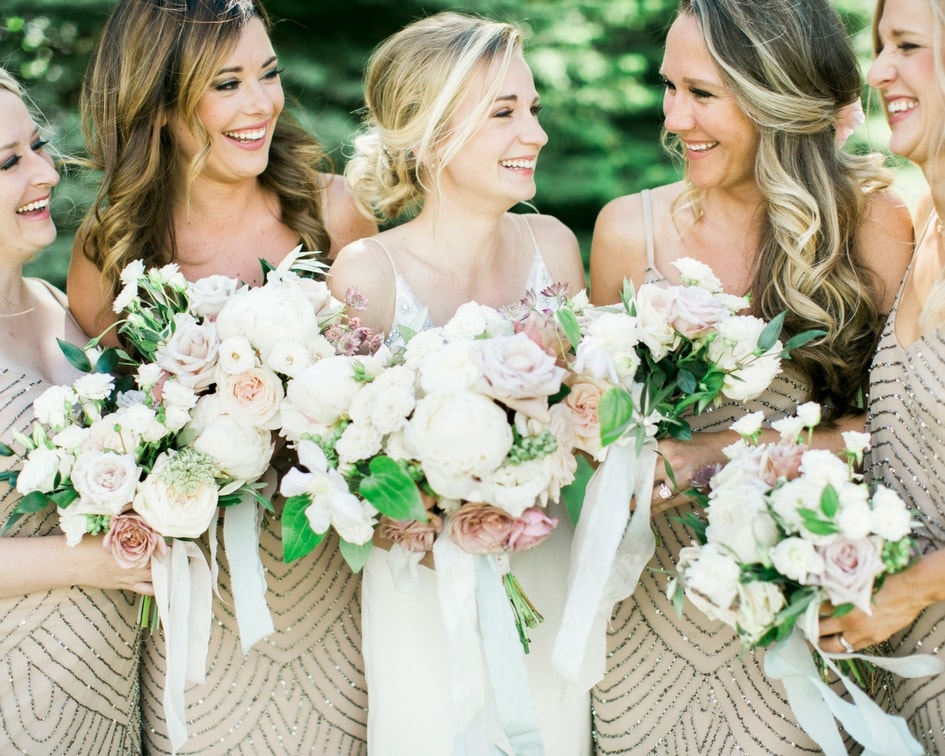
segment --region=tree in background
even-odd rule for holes
[[[343,169],[347,146],[360,118],[362,63],[377,43],[415,18],[444,9],[464,10],[518,23],[526,30],[526,51],[543,104],[542,122],[550,137],[538,171],[537,209],[559,217],[577,232],[586,257],[596,213],[612,197],[671,181],[679,171],[659,146],[662,91],[658,74],[663,38],[677,0],[472,0],[461,6],[441,0],[353,0],[339,3],[304,0],[265,0],[276,25],[272,38],[286,70],[282,79],[294,113],[328,148],[337,171]],[[23,79],[51,121],[60,151],[81,156],[83,149],[77,114],[78,93],[88,56],[114,0],[4,0],[0,18],[0,61]],[[56,212],[61,234],[56,246],[32,265],[30,272],[62,285],[73,232],[92,193],[90,178],[69,174],[57,192]],[[871,0],[835,0],[852,30],[859,30],[868,24]]]

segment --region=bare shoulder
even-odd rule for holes
[[[878,278],[883,287],[882,296],[882,312],[889,312],[913,252],[914,242],[913,223],[909,209],[900,197],[889,189],[871,195],[865,220],[858,232],[858,246],[864,263]]]
[[[375,220],[362,214],[342,176],[334,174],[326,175],[327,182],[326,200],[323,207],[326,226],[333,241],[329,255],[333,259],[343,247],[355,241],[377,234],[378,229]]]
[[[382,245],[385,233],[373,237],[363,238],[353,242],[341,249],[328,272],[327,280],[334,297],[344,300],[349,290],[356,290],[367,299],[367,308],[362,314],[363,323],[373,330],[387,333],[392,322],[396,295],[395,282],[395,270],[392,262]]]
[[[621,196],[610,201],[600,211],[595,222],[590,255],[591,300],[597,304],[612,304],[619,301],[624,278],[631,279],[637,287],[643,283],[646,267],[645,237],[643,231],[643,208],[640,194]]]
[[[586,278],[578,240],[572,230],[561,221],[553,216],[538,214],[530,214],[525,217],[533,233],[545,263],[554,281],[568,284],[572,295],[586,288]]]
[[[84,252],[85,241],[87,237],[87,228],[83,226],[76,234],[67,275],[66,288],[70,309],[76,321],[88,337],[95,337],[102,333],[118,319],[111,310],[110,305],[113,300],[112,292],[106,287],[100,271]],[[112,330],[102,341],[112,345],[118,343]]]

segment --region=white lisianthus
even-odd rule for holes
[[[815,547],[813,543],[803,538],[797,537],[789,537],[779,542],[770,552],[771,561],[775,569],[784,576],[799,583],[807,583],[810,575],[821,575],[825,566],[823,559]]]
[[[351,418],[357,421],[360,414],[358,407],[363,408],[364,420],[372,425],[380,433],[385,435],[401,429],[406,425],[407,419],[415,407],[416,399],[412,383],[406,384],[395,382],[380,382],[383,372],[376,381],[366,387],[356,396],[351,408]],[[404,371],[412,376],[410,371]]]
[[[730,428],[744,438],[754,438],[761,429],[765,419],[764,413],[760,411],[747,414],[732,424]]]
[[[836,516],[836,523],[840,527],[842,535],[852,540],[866,538],[872,531],[873,513],[868,501],[868,493],[865,486],[860,486],[849,482],[838,491],[841,506]]]
[[[121,454],[135,454],[140,440],[140,436],[135,428],[122,422],[122,415],[118,411],[93,422],[89,427],[89,431],[84,447],[84,451],[108,451]]]
[[[345,469],[349,465],[361,460],[369,459],[375,455],[381,450],[383,439],[382,435],[370,424],[351,423],[344,430],[334,446],[339,458],[339,467]]]
[[[179,538],[197,538],[207,530],[216,512],[219,496],[219,492],[214,477],[217,465],[209,456],[193,448],[184,448],[178,452],[170,451],[161,454],[155,461],[150,474],[141,485],[134,500],[134,510],[158,533],[166,537]]]
[[[267,368],[259,367],[247,370],[237,374],[228,375],[217,385],[217,393],[220,399],[222,412],[230,415],[239,422],[271,430],[279,427],[279,409],[285,395],[282,383],[278,376]]]
[[[809,429],[813,428],[819,424],[821,420],[821,406],[815,402],[807,402],[797,406],[796,415],[805,428]]]
[[[248,339],[243,336],[231,336],[221,341],[219,348],[218,364],[223,373],[230,375],[244,372],[258,366],[257,358],[254,350]]]
[[[183,274],[181,273],[179,265],[175,263],[168,263],[157,270],[150,273],[149,277],[159,285],[165,285],[170,288],[183,293],[187,291],[188,282]]]
[[[157,385],[165,374],[162,368],[157,363],[144,363],[138,366],[135,379],[138,386],[145,391],[149,391]]]
[[[72,483],[80,498],[69,505],[74,514],[118,515],[124,507],[132,502],[141,472],[133,455],[96,451],[84,451],[77,457],[71,472]]]
[[[111,393],[114,387],[114,377],[108,374],[100,373],[91,373],[82,376],[74,382],[73,387],[80,402],[97,402],[105,400]]]
[[[191,419],[191,412],[198,402],[198,395],[189,387],[174,380],[164,382],[162,395],[165,411],[164,423],[170,431],[175,432],[184,427]]]
[[[289,382],[286,389],[286,397],[296,409],[306,415],[312,421],[323,426],[331,426],[347,415],[349,408],[355,397],[365,384],[355,379],[354,362],[353,358],[342,356],[336,356],[321,360],[308,366]]]
[[[88,522],[87,515],[83,514],[77,514],[69,507],[61,513],[58,525],[66,537],[66,544],[71,547],[78,545],[86,532],[88,527]]]
[[[803,533],[803,521],[797,510],[803,508],[809,509],[818,506],[824,487],[823,483],[816,481],[808,476],[803,476],[787,482],[773,490],[770,495],[770,502],[773,510],[788,532],[795,533]]]
[[[156,354],[157,363],[167,372],[175,375],[179,381],[198,390],[205,389],[213,383],[218,354],[219,344],[216,330],[212,324],[200,324],[190,314],[180,313],[174,316],[174,331],[167,343],[159,345]]]
[[[145,275],[145,266],[143,261],[139,259],[134,259],[124,266],[119,276],[121,282],[126,285],[131,283],[135,283]]]
[[[73,425],[65,428],[61,431],[53,435],[51,439],[56,446],[60,448],[71,452],[75,452],[84,446],[90,433],[89,428]]]
[[[125,284],[113,301],[112,306],[113,313],[120,314],[135,300],[138,295],[138,286],[136,280]]]
[[[871,438],[869,433],[854,431],[845,431],[841,433],[845,446],[845,450],[859,465],[862,461],[864,452],[870,448]]]
[[[148,395],[143,391],[139,390],[130,390],[118,393],[115,399],[116,408],[126,408],[147,403]]]
[[[30,452],[24,461],[17,477],[16,488],[22,495],[35,491],[50,493],[54,490],[57,476],[61,470],[62,456],[55,450],[44,446],[40,446]]]
[[[738,587],[738,610],[740,635],[750,644],[756,643],[772,625],[777,614],[785,606],[785,597],[776,584],[764,581],[753,581]]]
[[[722,292],[723,288],[720,280],[714,273],[711,267],[695,258],[687,257],[683,257],[675,259],[672,264],[680,273],[680,279],[685,284],[703,288],[714,294]]]
[[[882,485],[878,485],[872,499],[871,529],[874,533],[889,541],[897,541],[909,534],[912,525],[911,516],[903,500],[892,490]]]
[[[156,411],[142,403],[121,408],[115,413],[116,419],[122,429],[128,429],[138,438],[148,442],[156,442],[166,437],[170,433],[170,429],[158,419]]]
[[[638,334],[637,319],[623,313],[603,311],[599,313],[587,324],[585,336],[578,345],[574,369],[575,373],[588,375],[596,380],[609,379],[612,384],[620,384],[624,378],[632,378],[639,364],[639,359],[635,350],[640,340]]]
[[[311,350],[305,345],[290,339],[281,339],[273,344],[266,362],[267,366],[274,372],[293,377],[313,362]],[[334,354],[334,350],[324,337],[318,336],[313,342],[323,342],[328,344],[328,351],[323,353],[315,352],[316,360]]]
[[[802,420],[795,416],[791,416],[782,418],[771,423],[771,427],[778,432],[783,440],[794,442],[799,439],[804,429],[804,425]]]
[[[428,477],[440,474],[447,476],[483,476],[498,468],[512,447],[513,437],[504,411],[489,399],[475,392],[464,391],[455,393],[438,392],[420,399],[404,432],[404,440],[408,449],[421,462]],[[464,498],[464,494],[440,490],[433,486],[437,493],[453,498]]]
[[[304,511],[314,533],[323,534],[333,525],[341,538],[350,543],[359,544],[367,543],[373,536],[375,509],[351,493],[345,480],[336,470],[330,468],[322,451],[314,442],[302,441],[298,448],[299,463],[310,472],[304,472],[296,468],[290,469],[284,476],[280,485],[280,493],[286,497],[308,495],[312,502]]]
[[[215,317],[227,302],[235,293],[239,286],[239,280],[222,275],[214,274],[188,283],[187,292],[190,311],[198,317]]]
[[[428,354],[419,366],[419,382],[426,394],[438,391],[460,391],[473,388],[482,376],[482,370],[477,360],[476,347],[479,342],[463,339],[444,344],[442,348]],[[481,343],[491,343],[491,339]]]

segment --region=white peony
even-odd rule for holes
[[[151,472],[139,488],[134,500],[134,509],[157,533],[170,538],[197,538],[207,530],[215,515],[219,497],[219,491],[214,481],[215,463],[194,449],[186,449],[179,452],[169,451],[162,454],[156,459]]]
[[[476,345],[480,343],[472,340],[460,340],[444,344],[440,349],[427,354],[419,366],[419,384],[426,393],[432,393],[438,391],[460,391],[472,388],[482,377],[482,369],[478,361]]]
[[[296,409],[310,418],[313,422],[326,426],[332,426],[348,413],[350,405],[365,384],[355,379],[354,358],[342,356],[337,356],[318,361],[307,367],[288,383],[286,390],[286,397]]]
[[[139,481],[141,471],[132,455],[93,450],[82,452],[76,459],[71,472],[71,479],[79,498],[69,506],[75,514],[117,515],[132,501]]]
[[[286,338],[307,345],[320,330],[313,306],[303,291],[296,287],[273,285],[266,286],[240,289],[223,307],[217,318],[216,327],[221,340],[233,336],[244,336],[257,349],[262,360],[266,363],[275,344]]]
[[[503,316],[494,308],[474,302],[467,302],[460,306],[455,313],[443,327],[443,335],[449,341],[460,339],[472,339],[484,336],[492,337],[500,335],[507,335],[513,333],[513,327],[509,320]]]
[[[215,460],[221,472],[236,480],[256,480],[267,470],[274,450],[272,434],[268,431],[242,423],[221,411],[221,402],[215,395],[209,395],[200,399],[194,411],[192,421],[183,430],[180,437],[182,441],[205,453]]]

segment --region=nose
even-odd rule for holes
[[[876,56],[869,68],[867,74],[867,81],[870,86],[876,89],[881,89],[890,83],[895,76],[896,71],[894,66],[887,56],[885,51],[880,51]]]
[[[692,129],[694,125],[691,103],[688,97],[667,90],[664,94],[663,100],[664,126],[668,132],[679,133]]]
[[[55,166],[52,158],[44,149],[37,152],[30,151],[30,165],[32,170],[31,183],[38,187],[55,187],[60,181],[60,175]]]
[[[543,147],[548,141],[548,136],[539,121],[537,115],[532,115],[528,125],[522,138],[524,143]]]
[[[273,82],[264,82],[257,80],[249,80],[246,88],[247,96],[244,105],[245,112],[255,115],[271,116],[281,110],[280,104],[284,97],[281,84]]]

